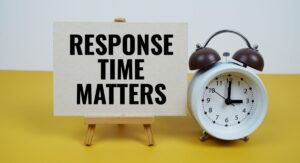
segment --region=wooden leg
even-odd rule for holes
[[[88,124],[88,128],[85,140],[85,144],[86,146],[90,146],[91,145],[93,136],[95,132],[96,124]]]
[[[143,125],[147,136],[148,142],[148,146],[150,146],[154,145],[154,140],[152,131],[151,124],[145,124]]]

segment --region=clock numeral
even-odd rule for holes
[[[244,94],[247,94],[247,88],[244,89]]]
[[[228,117],[226,118],[225,119],[225,123],[228,123],[229,121]]]
[[[226,81],[227,79],[227,83],[229,83],[229,81],[232,81],[232,78],[227,78]]]
[[[215,119],[216,121],[219,117],[219,115],[216,115],[216,119]]]
[[[246,113],[246,108],[245,109],[244,107],[243,112]]]
[[[206,100],[208,104],[210,102],[210,98],[208,98]]]
[[[222,81],[216,81],[217,85],[218,86],[222,86]]]
[[[240,81],[238,81],[238,86],[240,86]]]
[[[212,108],[210,106],[209,111],[209,113],[212,113]]]
[[[209,93],[215,93],[215,88],[209,88]]]
[[[238,120],[238,115],[235,115],[235,120]]]
[[[247,98],[246,101],[247,105],[250,101],[249,98]]]

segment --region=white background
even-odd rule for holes
[[[137,0],[111,0],[103,1],[99,0],[91,1],[86,0],[82,1],[72,0],[67,1],[57,0],[46,1],[20,0],[0,0],[0,69],[9,70],[53,70],[52,60],[53,46],[53,21],[111,21],[116,17],[124,17],[131,22],[187,22],[189,27],[189,56],[194,50],[194,45],[198,42],[203,44],[210,35],[218,30],[226,28],[236,30],[244,34],[251,42],[259,45],[259,49],[265,60],[265,68],[264,73],[300,73],[300,56],[299,52],[300,40],[300,1],[294,0],[254,0],[250,1],[234,0],[211,0],[207,1],[197,0],[192,1],[190,0],[179,1],[171,0],[166,1],[160,0],[151,0],[147,1]],[[244,43],[241,39],[233,35],[226,34],[218,37],[211,42],[210,46],[214,48],[220,53],[227,51],[233,53],[240,48],[245,47]]]

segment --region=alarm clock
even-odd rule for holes
[[[197,49],[191,56],[189,60],[189,66],[191,70],[197,70],[189,84],[188,97],[188,103],[189,109],[194,118],[204,131],[204,135],[202,135],[201,140],[203,140],[208,136],[212,136],[219,139],[226,140],[234,140],[246,138],[260,126],[267,112],[268,101],[266,90],[262,81],[250,67],[256,70],[262,71],[264,66],[264,61],[261,55],[258,51],[258,46],[251,46],[246,37],[239,33],[231,30],[221,30],[212,35],[206,42],[203,47],[197,44]],[[237,51],[232,57],[236,62],[220,62],[221,59],[219,55],[214,49],[207,47],[208,44],[212,38],[222,33],[232,33],[241,37],[247,43],[247,48],[243,48]],[[229,53],[223,53],[225,57],[229,56]]]

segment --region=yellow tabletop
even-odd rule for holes
[[[160,162],[169,163],[173,162],[196,163],[206,162],[228,162],[232,163],[245,162],[300,162],[300,108],[297,103],[300,102],[300,75],[260,75],[266,85],[269,97],[269,109],[263,124],[251,135],[249,142],[239,141],[233,141],[227,142],[214,139],[210,139],[204,142],[199,141],[201,130],[189,115],[185,117],[156,117],[153,129],[156,146],[148,147],[144,131],[141,125],[97,125],[92,147],[84,147],[84,139],[87,127],[83,122],[83,117],[53,117],[53,93],[52,72],[0,71],[0,117],[1,121],[0,126],[1,130],[0,137],[0,163],[19,162],[62,162],[66,163],[83,162],[137,162],[142,163],[151,162],[155,163]]]

